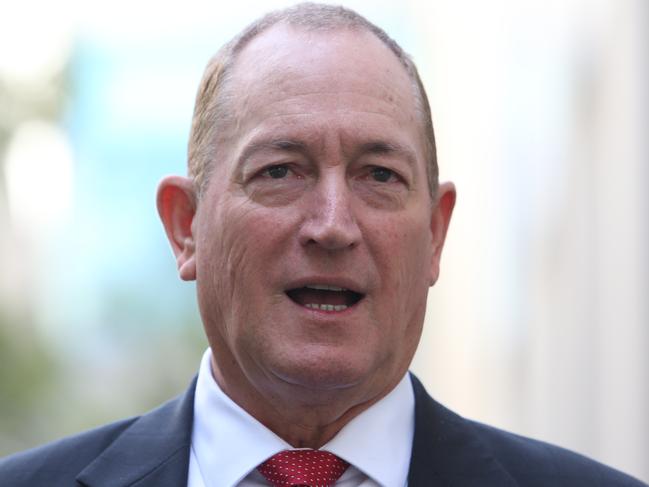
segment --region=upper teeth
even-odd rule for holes
[[[336,291],[346,291],[346,289],[341,287],[325,285],[319,285],[315,284],[317,285],[310,285],[304,286],[311,289],[321,290]]]
[[[304,305],[304,306],[311,309],[318,309],[322,311],[341,311],[345,310],[349,307],[345,305],[318,304],[316,303],[308,303]]]

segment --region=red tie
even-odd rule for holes
[[[308,449],[304,450],[286,450],[274,455],[257,467],[260,473],[275,487],[292,487],[296,486],[319,487],[329,487],[334,485],[337,480],[347,468],[349,464],[335,455],[325,451]]]

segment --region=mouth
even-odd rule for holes
[[[295,303],[309,309],[328,312],[342,312],[358,304],[364,298],[365,294],[348,289],[340,287],[328,285],[309,284],[302,287],[290,289],[286,291],[287,296]]]

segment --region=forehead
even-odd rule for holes
[[[397,126],[419,132],[419,114],[414,85],[397,56],[371,32],[363,30],[310,31],[281,24],[273,27],[253,39],[242,49],[232,69],[229,85],[231,107],[236,114],[238,132],[253,119],[267,119],[318,114],[320,123],[325,123],[328,115],[348,115],[356,125],[364,118],[389,122]]]
[[[353,29],[311,30],[279,23],[263,32],[249,41],[239,53],[234,68],[241,81],[257,81],[270,75],[294,74],[299,72],[315,75],[345,67],[353,73],[362,72],[381,76],[388,75],[396,85],[402,82],[409,84],[409,78],[400,60],[377,36],[365,29]]]

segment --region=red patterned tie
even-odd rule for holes
[[[305,450],[285,450],[273,456],[257,467],[260,473],[275,487],[292,487],[297,486],[320,487],[329,487],[334,485],[337,480],[347,468],[349,464],[335,455],[325,451],[307,449]]]

